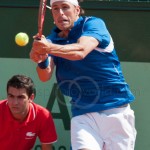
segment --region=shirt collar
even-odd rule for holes
[[[74,27],[72,29],[76,28],[78,25],[83,19],[83,17],[81,15],[75,23],[74,21]]]
[[[22,122],[22,124],[26,124],[33,121],[36,117],[36,111],[33,103],[31,102],[29,106],[29,112],[27,118],[26,117],[25,121]],[[20,123],[18,121],[14,119],[10,111],[7,100],[6,103],[6,108],[7,106],[6,111],[8,119],[7,117],[7,119],[12,122],[15,122],[18,123],[16,122]]]
[[[25,121],[27,123],[33,121],[35,119],[36,115],[35,107],[34,107],[33,103],[30,103],[29,112],[27,117]]]

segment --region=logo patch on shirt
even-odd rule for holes
[[[26,134],[26,138],[24,139],[33,139],[35,137],[35,133],[31,132],[27,132]]]

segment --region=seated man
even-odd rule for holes
[[[39,105],[34,103],[33,101],[35,97],[35,92],[34,84],[31,78],[28,77],[23,75],[15,75],[8,81],[7,86],[7,99],[5,100],[1,100],[0,103],[0,149],[5,150],[31,150],[33,147],[38,136],[41,143],[42,150],[52,150],[52,143],[56,142],[57,141],[57,137],[53,120],[50,112],[45,108]]]

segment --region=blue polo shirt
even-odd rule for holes
[[[128,85],[125,81],[121,68],[119,60],[117,56],[111,36],[107,29],[105,24],[103,20],[99,18],[93,17],[80,17],[75,23],[69,34],[67,38],[61,38],[57,36],[60,31],[56,26],[52,31],[52,32],[47,38],[56,44],[63,44],[61,45],[76,43],[78,39],[82,36],[91,36],[99,41],[99,45],[82,60],[77,60],[73,61],[58,57],[53,56],[54,62],[56,66],[56,77],[59,87],[64,95],[70,96],[72,98],[71,102],[72,106],[72,112],[73,116],[81,115],[85,113],[94,112],[105,110],[113,108],[132,102],[134,99],[134,97],[130,90]]]

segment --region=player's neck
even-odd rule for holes
[[[59,33],[59,37],[63,38],[67,38],[70,31],[71,30],[64,30]]]

